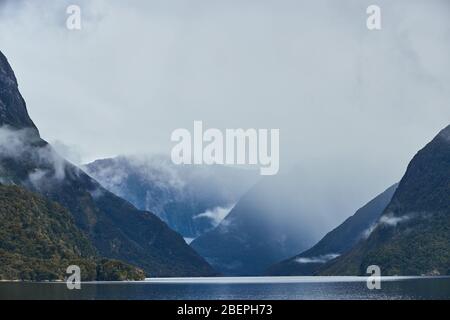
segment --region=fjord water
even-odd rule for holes
[[[381,290],[368,290],[366,283],[367,278],[362,277],[242,277],[238,278],[170,278],[150,279],[138,282],[92,282],[82,283],[80,290],[68,290],[65,283],[36,282],[0,282],[0,299],[96,299],[163,300],[167,299],[176,300],[203,300],[229,299],[233,300],[248,299],[260,300],[271,299],[277,300],[314,299],[420,299],[450,299],[450,277],[382,277]]]

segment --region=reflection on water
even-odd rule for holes
[[[68,290],[65,283],[36,283],[0,282],[0,299],[144,299],[156,300],[173,299],[184,299],[188,300],[209,299],[252,299],[256,300],[271,299],[411,299],[450,299],[450,277],[434,278],[383,278],[380,290],[369,290],[366,285],[366,278],[350,277],[255,277],[253,278],[212,278],[168,279],[156,279],[140,282],[97,282],[83,283],[81,290]]]

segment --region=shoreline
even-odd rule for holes
[[[366,282],[370,276],[271,276],[273,277],[262,276],[246,277],[170,277],[148,278],[144,280],[103,281],[81,281],[81,284],[187,284],[191,283],[206,284],[242,284],[289,283],[326,283],[349,282]],[[441,275],[439,276],[382,276],[380,281],[397,281],[417,279],[448,279],[450,276]],[[0,283],[19,283],[42,284],[66,284],[66,280],[43,280],[39,281],[25,280],[8,280],[2,279]]]

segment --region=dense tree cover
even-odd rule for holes
[[[100,259],[95,249],[82,231],[77,228],[70,212],[58,204],[38,195],[17,186],[6,186],[0,185],[0,279],[39,280],[63,280],[66,276],[66,268],[70,265],[78,265],[81,269],[82,280],[139,280],[144,278],[144,271],[116,260]]]

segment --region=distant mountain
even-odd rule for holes
[[[145,276],[143,271],[124,263],[99,257],[95,249],[87,238],[75,225],[73,218],[67,210],[58,204],[17,186],[0,186],[0,219],[1,223],[0,236],[0,279],[7,280],[62,280],[67,276],[66,268],[71,265],[79,265],[82,271],[81,275],[83,280],[143,280]]]
[[[257,172],[253,170],[238,169],[224,166],[190,166],[174,165],[167,156],[121,156],[116,158],[97,160],[83,167],[88,174],[99,182],[110,191],[129,201],[139,209],[153,212],[164,221],[173,229],[181,234],[186,238],[194,238],[215,227],[226,215],[243,194],[255,183],[259,176]]]
[[[365,275],[368,265],[378,265],[383,275],[450,275],[450,125],[444,129],[428,144],[414,156],[393,197],[370,236],[347,253],[329,263],[319,272],[323,275]]]
[[[347,219],[341,224],[330,232],[315,245],[311,248],[296,256],[271,266],[266,273],[267,275],[280,276],[307,275],[312,275],[327,262],[339,256],[343,253],[351,249],[355,244],[368,235],[371,229],[379,219],[384,210],[391,200],[398,184],[395,184],[376,197],[360,209],[352,216]]]
[[[296,168],[290,172],[264,178],[244,195],[224,220],[214,229],[202,235],[193,241],[190,245],[198,252],[213,266],[222,273],[228,275],[261,275],[271,265],[305,250],[318,241],[333,225],[333,218],[339,210],[339,205],[332,199],[322,199],[321,194],[328,193],[327,186],[315,181],[308,172]]]
[[[88,238],[101,256],[124,261],[144,269],[148,276],[201,276],[214,275],[215,271],[193,250],[186,244],[181,236],[172,230],[154,214],[136,209],[133,205],[103,188],[99,183],[79,169],[59,156],[48,143],[40,138],[38,130],[28,115],[25,102],[20,94],[15,76],[5,57],[0,52],[0,183],[7,185],[13,184],[22,186],[31,191],[36,192],[62,205],[72,214],[76,225]]]

